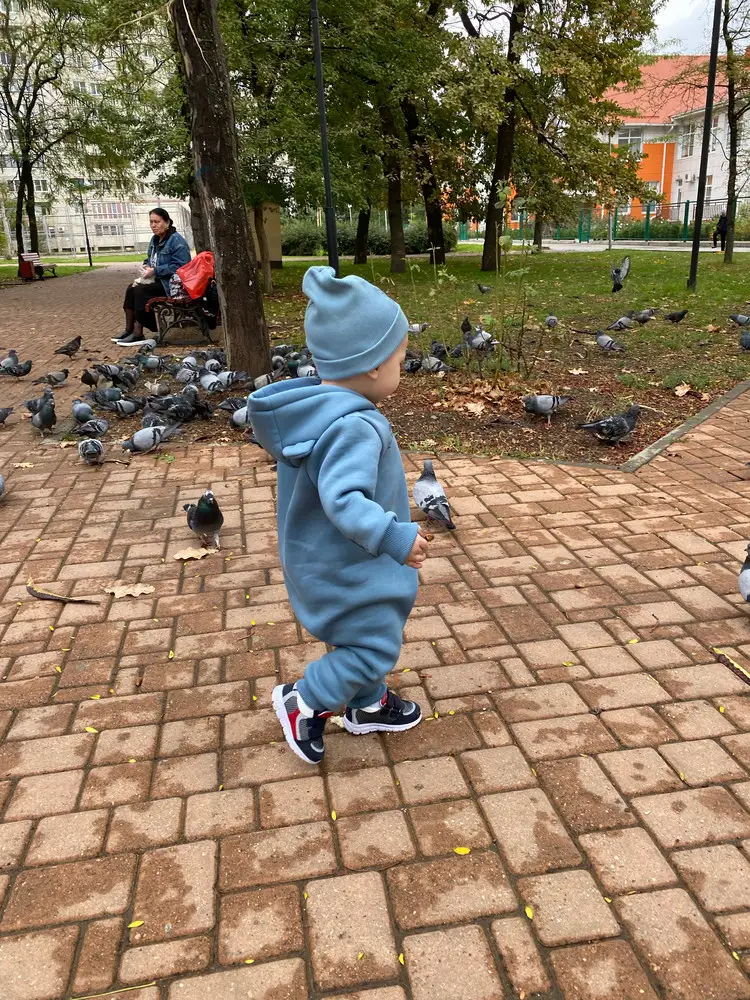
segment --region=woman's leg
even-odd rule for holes
[[[123,306],[125,314],[125,333],[130,334],[133,330],[135,317],[134,306],[134,289],[132,283],[127,286]]]
[[[156,325],[154,314],[145,310],[146,305],[151,299],[164,296],[163,286],[159,282],[136,285],[134,291],[134,310],[135,318],[133,330],[134,334],[142,337],[144,327],[155,333]]]

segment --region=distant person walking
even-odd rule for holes
[[[725,212],[722,212],[717,221],[713,234],[713,246],[715,250],[717,247],[717,238],[720,237],[721,247],[721,251],[724,252],[726,245],[726,237],[728,225],[727,217]]]

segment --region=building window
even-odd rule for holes
[[[715,151],[718,144],[718,138],[720,119],[720,115],[714,115],[712,121],[712,125],[711,142],[710,151]]]
[[[95,224],[95,235],[99,237],[104,236],[119,236],[124,235],[124,227],[121,225],[105,225]]]
[[[618,147],[623,146],[627,147],[638,153],[642,152],[642,145],[643,137],[641,128],[630,127],[626,127],[619,130],[617,137],[617,141]]]
[[[712,175],[706,175],[706,183],[704,201],[704,212],[709,205],[711,201],[712,195],[712,183],[713,179]]]
[[[696,128],[695,124],[692,123],[683,127],[681,134],[681,143],[680,156],[684,158],[692,156],[694,151]]]
[[[104,69],[104,62],[96,57],[92,57],[91,63],[91,67],[92,71],[99,72]]]
[[[88,90],[86,82],[78,80],[73,81],[73,90],[77,92],[83,93],[87,93]]]
[[[114,219],[127,217],[127,205],[124,203],[114,203],[92,202],[89,207],[89,211],[91,215]]]
[[[48,180],[44,178],[34,178],[34,185],[35,193],[39,194],[48,193],[49,191],[49,187]],[[18,193],[20,182],[19,178],[7,182],[10,189],[14,194]]]
[[[0,154],[0,168],[15,169],[17,165],[15,157],[11,154]]]
[[[101,96],[102,92],[101,87],[98,83],[94,82],[90,82],[88,86],[88,91],[91,95],[96,96]]]
[[[9,67],[12,61],[12,58],[10,53],[0,51],[0,66],[4,66]]]
[[[145,184],[139,181],[137,187],[139,195],[140,194],[145,194],[147,193],[147,189]]]
[[[652,182],[647,182],[645,186],[649,192],[651,192],[655,195],[660,194],[660,182],[656,181],[650,181]],[[643,208],[649,210],[652,215],[657,206],[656,202],[649,200],[644,200],[643,204]]]

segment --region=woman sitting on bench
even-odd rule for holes
[[[149,213],[149,222],[153,235],[149,245],[148,253],[139,277],[127,287],[123,306],[126,318],[126,329],[115,341],[119,343],[134,343],[144,339],[143,326],[153,332],[157,331],[154,314],[145,310],[146,303],[151,299],[169,294],[169,283],[176,270],[192,258],[188,242],[177,232],[167,211],[159,206]]]

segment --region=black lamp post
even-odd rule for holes
[[[339,260],[338,256],[335,213],[333,203],[328,146],[326,111],[317,0],[311,0],[311,21],[317,84],[317,92],[321,139],[326,206],[325,205],[326,232],[329,264],[339,275]]]
[[[706,183],[708,158],[711,132],[714,96],[722,7],[722,0],[715,1],[705,105],[698,187],[697,193],[690,270],[687,286],[689,290],[696,291],[697,274]]]
[[[83,193],[86,183],[84,179],[77,179],[76,182],[78,188],[81,212],[82,216],[85,240],[86,247],[88,255],[90,269],[93,268],[92,253],[89,238],[84,204]]]

